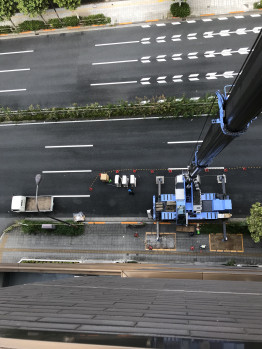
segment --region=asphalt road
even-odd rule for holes
[[[62,106],[69,106],[75,103],[82,105],[93,102],[105,103],[123,100],[133,100],[137,97],[144,98],[163,95],[180,97],[184,94],[189,97],[199,97],[222,88],[227,84],[232,83],[256,37],[261,27],[261,14],[256,17],[238,15],[226,18],[205,19],[194,21],[130,26],[81,32],[57,34],[5,40],[1,40],[0,53],[0,106],[7,106],[13,109],[26,108],[31,104],[43,107]]]
[[[11,195],[35,195],[35,183],[34,178],[37,173],[42,173],[43,178],[39,190],[39,195],[47,195],[64,196],[55,198],[55,209],[54,214],[61,217],[68,216],[75,212],[82,211],[89,217],[106,216],[145,216],[146,210],[152,207],[152,195],[158,191],[155,182],[155,175],[165,175],[166,180],[162,193],[174,193],[174,178],[180,171],[167,172],[168,168],[187,167],[195,144],[186,143],[174,144],[167,144],[167,142],[184,142],[197,140],[205,118],[198,119],[168,119],[85,122],[26,124],[0,126],[0,160],[1,164],[0,181],[1,190],[0,205],[0,217],[16,217],[10,211]],[[215,159],[213,166],[223,166],[229,169],[227,176],[227,189],[233,201],[233,212],[235,217],[247,216],[251,204],[261,200],[262,190],[261,179],[262,119],[258,118],[250,127],[246,134],[238,138]],[[102,183],[96,178],[99,173],[105,171],[114,176],[116,170],[128,175],[132,174],[134,169],[137,170],[137,186],[134,196],[129,196],[126,189]],[[202,175],[202,192],[222,192],[216,181],[217,170]],[[247,167],[247,171],[235,167]],[[90,195],[90,197],[79,197],[79,195]],[[90,171],[93,172],[71,172],[71,171]],[[149,172],[153,169],[154,173]]]

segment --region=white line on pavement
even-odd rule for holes
[[[33,50],[26,50],[28,51],[23,51],[9,52],[4,52],[0,53],[0,55],[8,55],[13,54],[26,53],[30,53],[35,51]]]
[[[64,170],[60,171],[43,171],[41,172],[47,174],[56,173],[89,173],[93,171],[91,170]]]
[[[45,146],[46,149],[57,148],[74,148],[89,147],[93,147],[93,145],[65,145],[61,146]]]
[[[26,71],[30,71],[30,68],[22,68],[24,69],[19,69],[5,70],[1,70],[0,73],[13,72]]]
[[[2,93],[15,92],[26,91],[26,89],[15,89],[13,90],[0,90],[0,93]]]
[[[90,197],[90,195],[51,195],[55,198],[65,198],[80,197]]]
[[[129,41],[125,42],[121,42],[113,43],[97,44],[95,45],[96,47],[103,46],[117,45],[126,44],[136,43],[140,43],[140,41]]]
[[[101,65],[112,64],[123,63],[138,62],[138,60],[136,59],[132,60],[117,61],[105,62],[92,63],[92,65]]]
[[[90,84],[90,86],[98,86],[111,85],[126,84],[133,84],[138,82],[136,81],[128,81],[124,82],[116,82],[104,83],[100,83]]]
[[[168,170],[186,170],[189,168],[168,168]]]
[[[204,141],[202,140],[198,140],[200,141],[181,141],[167,142],[167,144],[179,144],[194,143],[199,143]]]

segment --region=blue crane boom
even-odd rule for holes
[[[158,221],[163,220],[176,221],[177,224],[185,225],[191,220],[208,220],[229,218],[231,216],[232,204],[230,198],[226,195],[225,186],[226,179],[225,175],[217,176],[218,182],[222,184],[223,194],[209,193],[202,193],[200,187],[201,182],[199,174],[204,168],[208,167],[216,156],[237,137],[244,133],[248,128],[251,121],[258,116],[262,109],[262,30],[257,38],[234,83],[228,95],[226,93],[222,94],[218,91],[216,93],[218,100],[219,110],[219,114],[218,118],[213,120],[211,125],[201,145],[195,154],[195,158],[189,166],[187,171],[177,176],[175,180],[175,191],[171,194],[161,194],[161,186],[164,182],[164,177],[157,177],[158,191],[158,196],[153,196],[153,218]]]

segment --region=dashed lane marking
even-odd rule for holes
[[[18,92],[27,91],[27,89],[15,89],[11,90],[0,90],[0,93],[5,93],[14,92]]]
[[[132,59],[134,60],[127,60],[119,61],[103,62],[97,62],[91,64],[93,65],[101,65],[114,64],[125,63],[138,62],[138,60],[136,59]]]
[[[95,44],[96,47],[105,46],[117,45],[128,44],[136,43],[140,43],[140,41],[127,41],[125,42],[108,43],[100,44]]]
[[[64,173],[90,173],[93,171],[91,170],[60,170],[56,171],[42,171],[42,173],[49,174]]]
[[[14,72],[29,71],[30,71],[30,68],[21,68],[23,69],[18,69],[4,70],[0,70],[0,73]]]
[[[204,140],[200,140],[198,141],[171,141],[166,143],[169,144],[185,144],[198,143],[202,143],[203,141]],[[196,98],[199,99],[199,97]]]
[[[101,83],[95,83],[89,85],[91,86],[99,86],[114,85],[129,84],[134,84],[138,82],[136,81],[126,81],[122,82],[117,82]]]
[[[9,55],[14,54],[27,53],[31,53],[35,51],[33,50],[27,50],[25,51],[21,51],[7,52],[0,52],[0,55]]]
[[[89,147],[93,147],[93,145],[63,145],[57,146],[58,145],[54,146],[45,146],[46,149],[61,148],[80,148]]]
[[[55,198],[71,198],[75,197],[79,198],[79,197],[83,198],[85,197],[89,198],[91,196],[89,195],[51,195]]]

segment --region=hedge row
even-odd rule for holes
[[[248,228],[247,223],[244,219],[242,222],[228,222],[226,225],[226,229],[228,234],[250,234]],[[200,232],[204,234],[211,234],[211,233],[215,234],[219,233],[223,233],[223,228],[222,223],[218,224],[216,223],[205,223],[200,225]]]
[[[190,7],[186,2],[184,2],[180,4],[182,5],[178,4],[180,3],[175,3],[171,4],[170,8],[171,14],[172,12],[173,17],[177,17],[184,18],[190,15],[191,12]]]
[[[56,223],[55,225],[55,229],[53,230],[46,229],[42,229],[42,224],[54,224],[54,221],[40,221],[22,220],[21,225],[23,233],[30,234],[36,234],[43,233],[59,235],[75,236],[82,235],[84,232],[84,225],[78,223],[74,223],[71,221],[65,221],[68,223],[72,224],[72,226],[66,224],[60,223]]]
[[[131,103],[121,101],[117,104],[109,104],[102,106],[97,103],[91,104],[84,107],[77,107],[75,104],[73,108],[53,108],[45,110],[41,110],[39,106],[35,107],[31,105],[28,110],[18,111],[12,111],[8,108],[0,108],[0,122],[13,121],[11,122],[31,120],[42,121],[49,121],[84,119],[106,119],[111,118],[159,116],[166,117],[184,117],[184,118],[200,116],[204,114],[209,114],[213,116],[217,115],[218,109],[217,103],[214,103],[212,110],[211,109],[213,98],[209,99],[208,97],[195,101],[184,98],[180,101],[174,97],[169,97],[162,103],[158,103],[156,99],[152,98],[147,104],[141,104],[141,102]]]
[[[0,26],[0,34],[15,32],[34,31],[51,28],[55,28],[72,27],[82,25],[86,26],[95,25],[107,24],[111,22],[111,18],[107,17],[102,14],[95,15],[91,15],[86,17],[80,17],[80,19],[76,16],[65,17],[60,19],[56,18],[50,19],[46,25],[43,21],[37,20],[24,21],[17,26],[15,30],[12,26]]]

